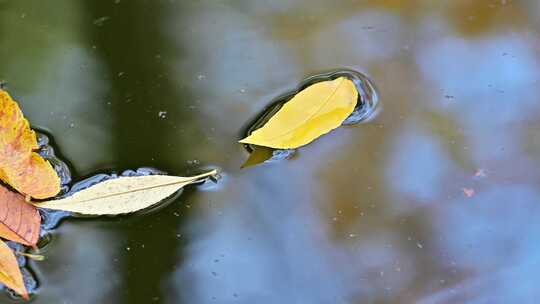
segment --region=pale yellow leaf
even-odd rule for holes
[[[110,215],[130,213],[138,211],[149,207],[172,195],[180,189],[187,185],[217,174],[216,170],[199,175],[191,177],[183,177],[159,175],[122,177],[105,181],[88,188],[75,193],[71,196],[57,200],[53,200],[40,203],[34,203],[36,207],[74,212],[76,213],[90,215]]]
[[[345,77],[340,77],[334,80],[319,82],[304,89],[287,102],[283,106],[269,121],[246,138],[239,142],[278,149],[285,149],[296,148],[305,145],[336,128],[352,113],[357,103],[358,92],[354,83]]]

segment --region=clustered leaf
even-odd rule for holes
[[[39,147],[35,133],[30,127],[18,105],[6,91],[0,89],[0,180],[9,185],[19,193],[14,192],[0,184],[0,238],[13,241],[28,246],[35,246],[39,238],[41,219],[37,208],[27,202],[27,198],[45,199],[56,195],[60,190],[60,179],[51,164],[35,152]],[[13,252],[4,242],[0,240],[0,282],[17,292],[25,299],[29,299],[18,263]]]

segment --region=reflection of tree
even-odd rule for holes
[[[502,27],[519,27],[527,24],[527,15],[524,7],[509,0],[495,1],[489,1],[485,0],[479,1],[460,0],[456,1],[451,1],[448,7],[445,11],[449,19],[457,31],[463,35],[480,36]]]
[[[419,101],[431,98],[428,91],[424,91],[415,58],[416,54],[411,52],[394,61],[360,63],[374,75],[382,78],[394,86],[382,88],[384,115],[376,121],[381,125],[364,125],[355,127],[362,135],[358,141],[347,145],[346,150],[340,151],[332,156],[331,164],[323,168],[320,176],[324,177],[325,196],[320,199],[330,233],[336,242],[348,244],[366,242],[373,233],[390,232],[400,241],[393,243],[395,251],[404,259],[411,259],[416,266],[415,278],[411,277],[405,292],[385,292],[384,287],[367,293],[376,303],[414,302],[420,294],[424,294],[433,277],[448,278],[449,262],[436,257],[438,248],[429,245],[438,243],[429,216],[420,209],[412,211],[405,217],[396,216],[385,175],[388,165],[388,156],[396,151],[390,151],[388,143],[400,135],[406,123],[412,121],[425,130],[444,148],[457,170],[474,172],[474,164],[470,151],[466,151],[466,131],[461,128],[457,118],[452,114],[435,109]],[[302,71],[310,69],[314,60],[309,38],[340,22],[357,14],[373,9],[394,13],[408,25],[404,33],[415,34],[422,31],[426,19],[439,12],[456,32],[463,36],[477,37],[490,34],[500,27],[518,28],[527,23],[527,17],[524,13],[523,7],[510,2],[506,5],[493,1],[449,1],[445,2],[388,0],[384,1],[366,1],[359,3],[348,2],[323,10],[324,3],[307,7],[303,5],[294,6],[272,12],[259,13],[255,5],[246,4],[250,14],[258,14],[257,23],[266,29],[267,39],[277,41],[290,50],[295,50],[297,69]],[[329,37],[328,44],[347,50],[351,43],[346,37]],[[463,279],[462,273],[453,276],[451,284]],[[347,174],[335,168],[346,168],[354,173]],[[419,79],[418,83],[412,84],[402,79]],[[447,201],[446,191],[440,197],[440,201]],[[402,117],[405,108],[414,109],[407,111],[408,117]],[[358,302],[367,301],[360,295]],[[406,37],[400,37],[406,45]],[[387,75],[398,72],[399,76]],[[348,239],[350,235],[355,235],[353,240]]]
[[[453,28],[462,35],[469,36],[476,36],[486,34],[497,28],[516,28],[529,25],[526,6],[511,0],[496,1],[492,0],[481,0],[477,1],[463,0],[438,1],[422,0],[369,0],[367,1],[345,1],[338,5],[333,2],[313,1],[308,4],[299,1],[297,5],[287,4],[287,9],[276,9],[272,14],[268,14],[263,9],[259,15],[258,5],[249,4],[253,1],[244,1],[241,10],[248,10],[250,14],[258,15],[258,20],[262,23],[277,37],[288,39],[308,34],[325,28],[355,14],[371,10],[379,10],[396,14],[414,26],[422,26],[423,18],[437,12],[446,17]],[[307,21],[310,26],[305,26]]]
[[[385,84],[381,89],[384,114],[374,123],[352,127],[361,135],[332,156],[332,166],[321,167],[324,184],[319,202],[331,237],[334,244],[352,247],[360,243],[370,247],[370,237],[382,232],[394,235],[398,239],[393,248],[400,256],[412,260],[417,271],[410,279],[405,292],[387,292],[382,288],[368,291],[375,303],[414,302],[433,278],[448,272],[449,262],[436,257],[432,244],[436,242],[430,216],[425,209],[414,210],[401,218],[394,213],[385,173],[390,152],[388,143],[398,137],[406,122],[412,121],[432,135],[445,149],[458,170],[472,171],[473,165],[469,152],[464,150],[466,135],[453,115],[428,106],[422,100],[430,99],[417,69],[415,43],[423,44],[416,36],[432,18],[437,18],[458,35],[475,38],[483,37],[500,28],[514,29],[528,24],[525,8],[516,1],[472,1],[386,0],[333,2],[321,0],[280,3],[285,9],[269,9],[263,1],[245,1],[211,4],[208,9],[220,10],[220,4],[238,12],[249,21],[250,29],[238,27],[239,35],[227,37],[234,42],[248,47],[250,36],[243,36],[244,31],[257,31],[257,37],[286,50],[293,69],[302,74],[334,67],[333,54],[324,55],[324,67],[315,59],[317,47],[310,38],[345,20],[374,10],[395,15],[403,27],[397,46],[411,45],[411,49],[397,50],[391,58],[361,61],[347,37],[327,37],[330,49],[353,49],[343,59],[370,71],[371,75]],[[130,1],[88,1],[81,11],[88,12],[90,18],[82,21],[90,37],[87,47],[101,57],[109,72],[102,76],[110,82],[111,90],[107,100],[94,102],[111,102],[106,107],[112,111],[115,163],[118,169],[147,165],[178,172],[183,168],[178,160],[191,158],[190,151],[234,156],[237,150],[214,152],[211,147],[196,149],[197,135],[192,128],[198,123],[181,109],[192,94],[191,89],[171,84],[169,64],[181,51],[176,46],[178,42],[198,44],[198,41],[169,40],[163,36],[163,22],[169,9],[160,2],[134,0]],[[165,211],[151,216],[127,219],[114,228],[125,232],[130,250],[124,251],[119,259],[124,265],[119,292],[124,303],[145,303],[158,302],[163,299],[163,284],[177,265],[179,251],[183,250],[176,237],[175,228],[182,217],[176,217]],[[81,16],[74,13],[80,9],[69,6],[31,3],[13,11],[2,11],[17,2],[0,2],[2,46],[0,56],[10,58],[0,71],[0,77],[14,77],[20,73],[39,75],[43,55],[53,51],[56,43],[68,35]],[[173,17],[186,16],[186,11],[195,14],[206,7],[193,3],[177,1]],[[194,20],[195,24],[185,24],[187,31],[189,26],[212,29],[212,20]],[[371,35],[385,35],[366,24],[366,29],[352,27],[351,31],[365,31]],[[217,38],[204,46],[229,45]],[[204,64],[205,57],[195,53],[189,58]],[[23,11],[27,13],[27,22],[17,21]],[[27,77],[24,85],[32,85],[35,77]],[[158,118],[159,111],[167,111],[167,119]],[[279,220],[270,219],[266,225],[280,225]],[[219,59],[226,58],[217,51],[211,54]],[[216,111],[225,104],[216,102]],[[74,1],[64,1],[63,5],[73,5]],[[385,44],[375,46],[383,52]],[[363,303],[365,299],[360,294],[358,302]],[[173,156],[168,150],[180,152]],[[418,248],[416,240],[425,248]],[[212,74],[213,67],[205,69]],[[17,24],[15,28],[4,24]],[[223,199],[222,193],[215,198]],[[50,26],[40,29],[43,24]]]
[[[23,89],[35,88],[36,84],[49,64],[48,58],[77,36],[76,26],[79,16],[79,5],[74,1],[61,1],[53,7],[45,3],[19,1],[15,2],[0,1],[0,38],[2,42],[0,49],[0,58],[3,58],[3,63],[0,67],[0,76],[12,84],[16,83]],[[66,10],[73,13],[65,14]]]
[[[92,20],[86,22],[92,43],[108,69],[108,74],[103,76],[110,80],[112,89],[108,98],[111,110],[114,114],[113,131],[118,168],[131,168],[146,165],[173,171],[179,171],[178,160],[184,159],[190,149],[176,149],[181,152],[170,159],[163,156],[171,146],[173,125],[169,124],[167,118],[172,118],[188,131],[194,120],[182,111],[182,105],[190,95],[190,90],[181,91],[168,78],[169,71],[165,62],[180,51],[170,45],[163,36],[161,24],[166,9],[161,5],[148,3],[144,1],[125,1],[117,4],[113,1],[87,2]],[[122,281],[124,286],[118,289],[123,295],[122,303],[151,303],[163,298],[163,284],[177,264],[179,245],[175,229],[179,224],[179,218],[166,211],[139,218],[130,218],[129,224],[123,226],[129,249],[121,258],[124,268]],[[185,148],[194,144],[188,144],[195,134],[188,132],[183,136],[175,136],[173,141],[183,143]],[[103,21],[98,23],[93,20]]]

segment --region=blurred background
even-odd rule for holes
[[[71,164],[75,181],[102,172],[149,166],[185,177],[209,165],[221,168],[224,177],[216,186],[192,187],[164,210],[143,216],[66,220],[53,234],[53,240],[43,251],[48,260],[30,264],[41,285],[32,304],[131,303],[322,303],[537,303],[540,293],[536,285],[540,276],[540,106],[538,90],[540,75],[540,1],[510,0],[393,0],[301,1],[225,0],[137,0],[59,1],[0,0],[0,77],[34,126],[50,133],[61,156]],[[296,87],[305,77],[339,68],[355,69],[368,75],[379,89],[383,111],[370,123],[341,128],[301,149],[294,159],[243,170],[238,169],[248,155],[238,143],[242,128],[274,98]],[[16,303],[2,293],[1,303]]]

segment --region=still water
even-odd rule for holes
[[[75,182],[89,176],[145,166],[187,176],[209,166],[221,168],[224,177],[217,184],[188,188],[177,200],[160,211],[142,216],[66,220],[52,233],[52,240],[43,250],[45,262],[29,262],[40,283],[32,304],[128,303],[133,304],[162,303],[354,303],[538,303],[540,270],[540,106],[538,90],[540,75],[540,1],[511,0],[261,1],[169,0],[29,1],[0,0],[0,76],[33,125],[52,134],[56,151],[70,164]],[[248,153],[237,142],[247,124],[276,97],[292,90],[306,77],[341,68],[356,70],[368,75],[378,88],[382,111],[373,121],[339,129],[298,151],[290,160],[239,170]],[[18,302],[1,293],[0,303]]]

